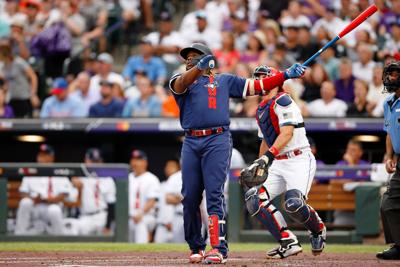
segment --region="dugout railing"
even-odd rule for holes
[[[327,212],[332,212],[336,210],[344,210],[354,212],[355,223],[350,227],[336,226],[331,223],[327,223],[329,243],[361,243],[364,237],[375,237],[379,235],[381,231],[379,210],[381,197],[380,192],[384,182],[374,182],[370,181],[371,166],[359,166],[355,167],[331,165],[325,165],[323,166],[318,166],[315,178],[316,184],[311,189],[308,202],[312,205],[314,205],[316,210]],[[245,221],[247,214],[243,197],[243,191],[237,180],[241,170],[234,170],[230,172],[229,195],[228,235],[230,241],[237,242],[274,242],[273,238],[266,229],[244,229]],[[294,231],[302,242],[308,242],[308,234],[300,225],[292,224],[298,230]],[[282,196],[276,199],[274,203],[282,212],[285,218],[289,219],[282,208]],[[353,183],[354,188],[350,190],[344,190],[343,187],[345,183]],[[250,219],[256,221],[256,218]]]
[[[59,242],[68,241],[83,241],[93,242],[97,241],[106,242],[127,242],[129,234],[128,224],[129,220],[128,207],[128,182],[129,166],[126,164],[90,164],[90,165],[75,163],[59,163],[49,164],[27,163],[0,163],[0,241],[55,241]],[[74,177],[72,176],[85,177],[91,176],[104,177],[113,177],[116,185],[115,228],[113,236],[70,236],[64,235],[60,236],[42,235],[18,235],[10,234],[7,230],[8,207],[7,203],[8,199],[8,194],[7,185],[9,180],[22,179],[22,177],[29,177],[32,176],[53,176],[51,177],[63,176]]]

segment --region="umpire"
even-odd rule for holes
[[[384,102],[384,129],[387,133],[386,144],[386,169],[388,173],[394,173],[390,181],[386,192],[384,193],[381,206],[381,213],[386,243],[393,244],[390,248],[377,254],[377,258],[385,260],[400,260],[400,99],[400,62],[392,62],[385,67],[383,73],[383,82],[385,87],[385,91],[392,93]]]

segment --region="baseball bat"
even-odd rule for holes
[[[377,6],[374,4],[370,6],[360,14],[352,21],[334,38],[327,43],[319,50],[302,64],[303,66],[307,66],[316,58],[323,52],[332,45],[351,31],[357,27],[369,17],[373,14],[378,10]]]

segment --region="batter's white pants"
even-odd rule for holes
[[[129,240],[130,242],[139,243],[149,243],[149,234],[155,229],[156,223],[156,219],[154,215],[151,215],[147,214],[143,216],[142,220],[138,223],[137,224],[134,222],[132,217],[130,217],[129,222]]]
[[[266,188],[269,195],[269,200],[273,199],[282,193],[292,189],[296,189],[302,192],[305,197],[307,196],[312,184],[316,169],[316,163],[315,158],[310,149],[303,149],[302,154],[286,159],[278,160],[274,160],[269,170],[268,176],[267,180],[263,184]]]
[[[41,203],[35,205],[32,199],[28,198],[23,198],[20,202],[17,212],[16,221],[15,235],[34,234],[39,234],[43,232],[53,235],[63,235],[63,215],[61,206],[57,204],[45,204]]]

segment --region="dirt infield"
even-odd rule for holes
[[[187,258],[187,254],[180,252],[158,252],[154,253],[144,252],[133,252],[129,253],[125,252],[0,252],[0,266],[27,266],[31,267],[38,266],[119,266],[197,266],[188,264]],[[377,260],[373,254],[359,253],[350,253],[346,254],[338,253],[326,253],[316,257],[307,252],[301,254],[293,257],[282,260],[276,260],[264,259],[264,252],[236,252],[231,253],[226,266],[238,266],[242,267],[263,266],[295,266],[297,267],[308,266],[335,267],[340,266],[368,267],[383,266],[400,266],[400,261],[385,261]]]

